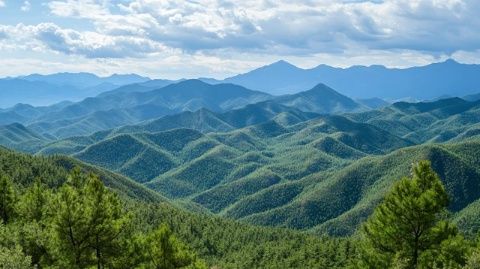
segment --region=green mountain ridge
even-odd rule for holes
[[[224,125],[224,130],[229,130],[254,124],[270,119],[281,111],[294,113],[290,115],[284,115],[284,122],[297,122],[306,116],[311,117],[302,112],[330,113],[349,112],[369,109],[364,106],[360,105],[351,99],[338,93],[324,85],[320,84],[308,91],[292,95],[275,97],[261,92],[251,90],[232,84],[219,84],[211,85],[198,80],[183,80],[179,82],[167,85],[161,82],[151,81],[141,84],[134,84],[121,87],[113,91],[102,94],[96,97],[87,98],[80,102],[59,104],[47,107],[17,106],[0,112],[0,123],[8,124],[14,122],[19,122],[36,132],[45,136],[51,136],[59,139],[82,135],[89,135],[96,132],[129,125],[137,125],[144,121],[152,120],[165,116],[170,116],[184,121],[183,125],[187,124],[189,115],[183,114],[186,118],[180,119],[182,112],[196,111],[204,109],[217,113],[223,113],[221,120],[233,124],[233,128]],[[254,106],[243,116],[236,111],[229,115],[229,111],[268,100],[261,109]],[[254,113],[256,109],[260,109],[259,113]],[[179,124],[177,128],[186,127]],[[207,126],[205,131],[211,130]]]

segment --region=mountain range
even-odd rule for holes
[[[388,68],[380,65],[364,66],[354,66],[346,68],[338,68],[326,65],[321,65],[308,69],[302,69],[282,60],[259,68],[246,73],[220,80],[209,78],[198,78],[209,84],[236,84],[252,90],[261,91],[274,96],[297,93],[308,90],[321,83],[328,85],[340,93],[358,100],[359,103],[379,106],[386,105],[382,100],[431,100],[439,97],[458,96],[469,96],[473,98],[478,92],[480,66],[472,64],[462,64],[450,59],[442,62],[422,66],[407,68]],[[63,101],[77,101],[89,97],[93,97],[105,92],[133,92],[148,91],[186,80],[151,79],[134,74],[126,75],[114,75],[107,77],[99,77],[93,74],[85,73],[58,73],[49,75],[42,75],[36,74],[11,78],[0,79],[0,108],[11,107],[18,103],[28,104],[34,106],[49,105]]]
[[[35,107],[27,105],[17,105],[11,108],[0,111],[0,124],[21,123],[42,136],[56,138],[64,138],[72,136],[85,135],[100,131],[122,126],[135,124],[164,116],[202,109],[207,109],[213,112],[225,112],[251,104],[269,100],[277,105],[300,109],[305,112],[320,113],[330,113],[369,110],[366,106],[362,105],[324,85],[320,84],[310,90],[296,94],[276,97],[260,92],[247,89],[243,87],[231,84],[219,84],[211,85],[198,80],[186,80],[153,90],[141,85],[134,85],[124,86],[112,91],[103,93],[96,97],[90,97],[78,102],[62,103],[46,107]],[[255,117],[254,113],[250,111],[250,117]],[[274,109],[286,109],[278,107]],[[224,117],[229,117],[227,113]]]
[[[480,103],[474,94],[463,97],[441,97],[431,101],[413,102],[402,101],[391,104],[378,97],[353,99],[322,83],[318,83],[303,91],[281,95],[274,95],[230,83],[200,80],[148,80],[121,86],[79,101],[65,101],[47,106],[20,104],[0,111],[0,144],[10,148],[39,155],[56,156],[68,155],[68,160],[77,160],[120,176],[131,183],[135,192],[147,190],[162,200],[187,210],[233,219],[255,225],[283,227],[308,231],[315,234],[351,235],[370,214],[396,180],[409,174],[411,162],[428,159],[443,181],[451,198],[451,217],[462,229],[473,233],[479,230],[474,221],[479,215],[475,211],[480,203],[480,172],[479,168],[480,136]],[[62,80],[51,78],[47,83],[61,85]],[[83,86],[92,85],[86,78]],[[448,61],[442,64],[459,65]]]
[[[322,65],[309,69],[302,69],[284,61],[279,61],[243,74],[228,78],[223,81],[240,85],[251,89],[263,91],[275,95],[290,93],[307,90],[319,83],[323,83],[335,89],[342,94],[355,98],[379,98],[391,100],[396,100],[406,98],[413,98],[418,100],[433,99],[443,95],[452,96],[461,96],[473,94],[480,92],[479,83],[480,65],[459,63],[450,59],[444,62],[436,63],[423,66],[400,69],[396,68],[388,68],[380,65],[364,66],[354,66],[347,68],[337,68],[326,65]]]
[[[151,79],[132,74],[128,75],[112,75],[108,77],[99,77],[93,74],[87,73],[55,73],[57,74],[46,75],[34,74],[20,77],[0,79],[0,108],[5,108],[13,106],[19,103],[27,104],[35,106],[41,106],[50,105],[64,101],[78,101],[87,97],[95,96],[105,91],[112,90],[120,86],[130,84],[144,82]]]

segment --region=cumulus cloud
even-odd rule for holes
[[[474,0],[302,0],[245,0],[241,1],[223,0],[184,1],[168,0],[51,0],[44,7],[54,16],[56,24],[44,23],[33,25],[0,25],[0,49],[46,52],[84,58],[90,62],[95,60],[108,61],[113,58],[120,65],[132,67],[134,58],[143,68],[159,69],[158,61],[169,65],[163,71],[172,73],[180,71],[186,72],[181,66],[194,63],[204,64],[197,69],[202,72],[206,70],[223,74],[231,74],[283,58],[298,64],[311,66],[322,63],[344,66],[351,64],[386,64],[390,66],[405,66],[426,63],[451,57],[478,62],[480,18],[480,1]],[[68,27],[62,24],[63,20],[68,21]]]
[[[4,26],[0,27],[0,33],[4,33],[6,39],[5,43],[13,45],[17,44],[21,44],[24,49],[30,49],[39,51],[45,49],[70,55],[82,55],[88,58],[112,58],[135,57],[142,57],[149,54],[158,53],[169,49],[161,44],[147,39],[131,36],[114,36],[106,35],[95,32],[85,31],[81,32],[70,29],[64,29],[53,23],[42,23],[37,25],[29,25],[19,24],[15,26]]]
[[[188,51],[209,50],[223,48],[230,48],[242,50],[272,51],[289,54],[309,54],[323,52],[341,52],[358,47],[376,49],[406,49],[428,51],[434,53],[453,52],[457,50],[467,50],[480,46],[480,36],[474,33],[480,26],[480,20],[477,15],[480,10],[480,2],[475,0],[428,0],[342,1],[312,0],[296,1],[247,0],[241,1],[217,0],[191,1],[157,0],[109,1],[101,0],[68,0],[51,2],[49,6],[53,14],[88,19],[96,25],[98,31],[110,35],[132,35],[145,37],[168,46]]]

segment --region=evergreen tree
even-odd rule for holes
[[[413,176],[409,178],[404,178],[399,181],[376,209],[363,227],[364,240],[361,253],[361,266],[368,268],[434,268],[432,261],[438,260],[438,256],[432,259],[435,255],[444,254],[442,248],[451,249],[452,244],[464,239],[457,237],[457,228],[442,219],[442,214],[445,210],[448,203],[448,196],[438,176],[432,169],[429,161],[422,161],[413,166]],[[452,262],[446,256],[442,265]],[[458,258],[461,263],[463,258],[461,254]]]
[[[58,261],[63,267],[70,268],[85,268],[93,263],[93,258],[90,249],[90,240],[91,234],[89,224],[89,218],[84,203],[84,189],[80,183],[85,181],[82,175],[78,173],[79,169],[75,169],[70,176],[67,184],[61,187],[57,196],[55,207],[56,207],[56,215],[54,221],[54,228],[57,241],[56,244],[56,254]]]
[[[49,208],[51,200],[52,195],[50,190],[48,190],[38,177],[33,184],[33,185],[29,187],[21,197],[20,202],[18,209],[18,213],[24,221],[30,221],[41,222],[44,218]]]
[[[20,239],[19,232],[19,227],[13,223],[6,225],[0,222],[0,268],[5,269],[9,268],[16,269],[31,268],[31,258],[24,254],[19,243]]]
[[[10,178],[4,175],[0,175],[0,219],[6,224],[10,222],[15,215],[15,211],[16,195],[13,186],[13,184]]]
[[[145,254],[143,268],[168,269],[182,268],[203,269],[207,268],[205,264],[201,261],[196,259],[196,257],[187,250],[185,248],[174,236],[171,230],[165,225],[161,225],[161,226],[144,238],[145,251],[144,256]]]
[[[90,235],[90,245],[94,252],[96,263],[98,269],[104,268],[108,264],[112,264],[115,257],[120,255],[120,244],[119,239],[124,227],[128,221],[128,215],[124,214],[120,201],[116,195],[106,189],[104,185],[96,175],[91,174],[88,178],[85,188],[84,206],[86,210],[85,211],[89,219],[88,223]]]
[[[31,257],[32,264],[38,268],[42,268],[42,263],[47,263],[51,258],[48,250],[51,237],[50,229],[47,228],[51,220],[49,209],[51,206],[52,192],[44,186],[41,182],[39,178],[37,178],[32,186],[27,189],[24,195],[21,196],[18,208],[20,231],[20,243],[25,253]]]
[[[85,268],[91,266],[95,266],[99,269],[109,267],[115,263],[115,258],[122,255],[122,251],[120,241],[120,236],[129,220],[129,215],[124,212],[120,201],[117,195],[107,190],[97,175],[91,174],[85,177],[78,169],[74,169],[69,177],[68,184],[62,187],[58,196],[58,210],[55,223],[56,232],[58,241],[58,255],[65,265],[76,268]]]
[[[24,255],[20,246],[19,247],[18,245],[13,248],[9,248],[1,247],[0,245],[0,268],[5,269],[28,269],[32,268],[31,265],[31,261],[30,257]]]

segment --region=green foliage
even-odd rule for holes
[[[464,269],[480,269],[480,250],[476,249],[478,250],[473,251],[469,257],[467,261],[467,263]]]
[[[0,268],[5,269],[30,269],[31,267],[31,262],[30,258],[24,255],[20,247],[18,246],[17,246],[13,248],[9,248],[1,247],[0,245]]]
[[[142,239],[143,246],[146,246],[145,250],[142,254],[145,261],[141,263],[140,268],[153,268],[164,269],[185,268],[200,269],[207,268],[205,264],[190,253],[185,248],[174,236],[171,230],[165,225],[161,225],[161,226]]]
[[[15,216],[15,212],[16,196],[11,179],[5,175],[0,174],[0,220],[4,223],[9,223]]]
[[[149,226],[157,226],[163,219],[181,241],[188,242],[189,247],[197,252],[199,257],[203,258],[213,268],[267,268],[271,269],[278,268],[343,268],[348,264],[348,260],[354,255],[355,249],[348,239],[320,237],[284,229],[252,226],[226,219],[200,214],[193,214],[173,207],[166,204],[160,205],[149,205],[145,207],[136,207],[134,220],[136,229],[141,230]]]
[[[111,260],[119,254],[119,238],[128,218],[124,216],[120,202],[114,194],[107,191],[97,176],[90,174],[86,179],[81,175],[78,170],[74,170],[67,184],[63,186],[59,191],[58,197],[52,206],[58,210],[53,219],[53,227],[57,242],[56,255],[61,264],[66,267],[79,268],[83,268],[92,263],[97,264],[100,269],[109,266],[114,262]]]
[[[452,268],[458,268],[465,263],[465,243],[462,237],[458,236],[456,227],[443,220],[441,216],[448,203],[448,196],[438,176],[432,169],[428,161],[422,161],[413,167],[413,174],[411,178],[404,178],[394,185],[393,189],[387,195],[384,200],[375,210],[373,214],[367,221],[363,227],[364,242],[361,262],[365,268],[393,267],[408,268]]]
[[[206,268],[205,264],[180,243],[165,225],[151,233],[134,233],[131,227],[132,215],[125,210],[125,204],[120,200],[118,195],[108,190],[95,174],[84,174],[78,167],[73,169],[67,181],[58,189],[51,191],[38,179],[23,192],[18,206],[9,208],[8,222],[0,223],[0,268],[29,268],[33,266],[39,268],[138,268]],[[3,191],[13,194],[19,190],[13,190],[12,183],[5,176]],[[142,251],[131,252],[131,244],[137,244],[135,249]],[[132,261],[125,262],[124,257],[128,257]],[[139,241],[135,238],[146,238]]]

